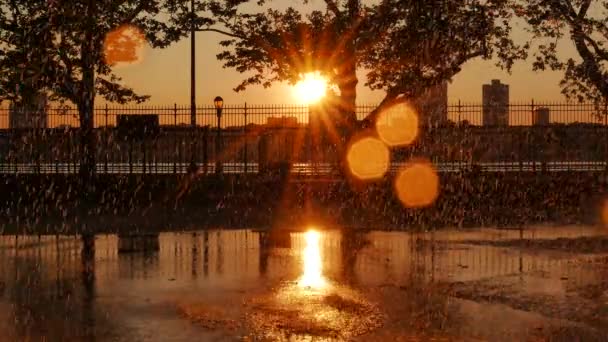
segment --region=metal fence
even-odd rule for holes
[[[292,164],[292,172],[305,174],[337,172],[341,146],[331,128],[310,129],[320,113],[307,106],[225,106],[218,127],[215,107],[207,106],[196,108],[196,127],[190,126],[191,114],[189,106],[105,106],[95,109],[95,125],[97,172],[104,173],[185,173],[193,160],[203,173],[213,173],[220,164],[225,173],[257,173],[264,162],[289,160]],[[441,172],[457,171],[475,165],[486,171],[567,170],[605,170],[608,159],[608,116],[592,104],[564,103],[528,103],[494,107],[459,102],[448,106],[441,115],[445,120],[430,122],[424,113],[419,113],[421,128],[417,141],[410,146],[392,149],[392,171],[412,157],[427,158],[434,162]],[[24,119],[17,117],[7,108],[0,108],[0,173],[75,173],[78,169],[80,138],[78,127],[78,111],[69,107],[51,107],[41,114],[32,113]],[[120,136],[116,128],[117,116],[122,115],[156,114],[159,120],[160,133],[152,139],[136,140]],[[495,113],[506,115],[509,125],[498,125],[486,119]],[[373,105],[357,106],[357,115],[360,120],[374,109]],[[31,120],[42,127],[28,128],[26,120]],[[9,122],[19,127],[8,127]]]
[[[539,112],[547,111],[546,122],[537,122],[536,125],[582,123],[604,125],[608,124],[607,108],[598,108],[595,104],[571,102],[559,103],[543,102],[511,103],[507,105],[485,106],[479,103],[458,102],[449,104],[446,109],[437,107],[432,110],[442,112],[438,115],[453,123],[467,123],[474,126],[495,126],[490,122],[484,122],[484,117],[496,112],[506,115],[509,126],[529,126],[534,124],[534,119]],[[223,107],[221,128],[234,129],[250,125],[266,125],[270,122],[277,122],[276,118],[288,118],[290,123],[294,120],[300,125],[307,125],[314,112],[314,107],[303,105],[227,105]],[[174,104],[163,106],[133,105],[120,106],[106,105],[95,108],[94,113],[95,128],[112,127],[116,125],[118,115],[127,114],[157,114],[161,126],[189,126],[191,122],[191,107]],[[43,113],[33,115],[42,115],[43,119],[29,120],[43,123],[44,128],[79,127],[78,111],[74,106],[49,106]],[[212,106],[198,106],[195,111],[197,126],[216,126],[216,109]],[[20,115],[20,113],[13,113],[9,106],[0,106],[0,130],[14,128],[8,126],[10,122],[18,123],[24,120],[10,120],[13,114]],[[376,104],[362,104],[357,106],[356,113],[357,117],[360,121],[376,108]],[[424,123],[425,113],[418,113]]]

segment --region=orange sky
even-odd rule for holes
[[[164,50],[146,48],[142,61],[137,64],[116,68],[116,72],[124,78],[124,83],[132,87],[141,93],[151,95],[150,105],[189,104],[190,64],[190,40],[185,39]],[[538,73],[532,72],[530,61],[523,61],[516,64],[511,75],[494,66],[494,61],[473,60],[466,64],[461,73],[456,76],[449,87],[449,97],[451,102],[462,101],[481,102],[481,85],[493,79],[500,79],[511,86],[511,102],[526,101],[563,101],[559,86],[561,73],[547,71]],[[298,103],[288,85],[276,84],[272,88],[252,87],[241,93],[236,93],[232,90],[244,76],[231,69],[223,69],[221,63],[216,60],[215,55],[221,50],[218,43],[222,37],[216,33],[200,32],[197,35],[197,105],[210,104],[216,95],[221,95],[227,104],[289,104]],[[363,86],[364,81],[362,72],[360,80],[359,103],[374,103],[382,99],[382,93],[370,91]],[[575,56],[575,52],[569,41],[563,41],[561,52],[562,56]],[[528,37],[521,27],[515,27],[514,38],[520,42],[525,41]]]

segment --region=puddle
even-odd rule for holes
[[[494,229],[463,231],[448,230],[431,233],[382,232],[352,233],[329,231],[316,233],[279,231],[272,234],[242,230],[209,231],[159,234],[159,252],[118,254],[119,238],[113,235],[96,236],[94,259],[82,260],[80,239],[68,236],[54,237],[0,237],[0,329],[9,340],[141,341],[242,340],[359,340],[363,341],[400,340],[531,340],[549,338],[557,340],[571,336],[603,337],[608,325],[608,257],[589,246],[601,246],[607,238],[591,227],[539,227],[524,230],[523,235],[530,243],[526,248],[512,242],[523,236],[520,231]],[[559,241],[558,253],[549,245],[551,240]]]

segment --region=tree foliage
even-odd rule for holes
[[[163,6],[161,0],[0,0],[0,84],[0,99],[19,101],[30,92],[46,92],[54,99],[70,101],[81,109],[93,106],[94,95],[99,95],[109,101],[121,103],[145,101],[148,97],[139,95],[133,90],[121,84],[121,79],[112,72],[112,66],[105,62],[103,46],[105,37],[114,30],[126,24],[131,24],[141,29],[150,43],[154,46],[162,47],[179,38],[179,32],[170,29],[167,23],[159,19],[159,13]]]
[[[528,0],[519,2],[516,8],[518,15],[526,19],[535,38],[540,41],[534,54],[534,69],[539,70],[551,69],[563,71],[564,75],[561,83],[563,95],[581,101],[591,100],[598,104],[604,104],[608,99],[608,22],[608,0]],[[559,55],[559,40],[565,38],[572,42],[578,54],[578,58],[570,57],[565,58]]]
[[[113,102],[123,103],[144,101],[148,98],[121,84],[121,79],[112,72],[112,66],[105,60],[103,44],[108,33],[129,24],[142,31],[153,46],[163,47],[180,37],[179,31],[170,28],[167,22],[159,19],[159,14],[164,5],[163,0],[0,0],[0,72],[0,99],[9,99],[26,106],[36,92],[49,94],[51,99],[72,102],[78,108],[81,132],[81,158],[80,170],[82,184],[88,187],[92,185],[91,178],[95,171],[95,137],[92,131],[94,126],[94,103],[97,95]]]
[[[304,72],[319,71],[339,89],[341,111],[353,120],[358,82],[357,71],[365,71],[367,87],[384,91],[386,96],[379,107],[371,113],[371,118],[385,106],[415,98],[431,87],[451,78],[460,71],[463,64],[472,59],[498,57],[502,66],[510,68],[515,59],[525,57],[525,49],[513,43],[509,36],[511,11],[506,1],[498,0],[381,0],[374,2],[355,0],[324,0],[323,10],[303,12],[292,7],[280,11],[269,1],[235,0],[204,0],[198,9],[208,16],[198,16],[199,29],[221,33],[227,38],[221,42],[223,50],[217,57],[225,65],[247,75],[234,90],[241,91],[252,85],[270,86],[276,82],[295,83]]]

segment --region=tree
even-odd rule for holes
[[[109,101],[121,103],[145,101],[148,97],[139,95],[133,90],[120,84],[121,79],[112,73],[112,66],[105,58],[104,43],[108,34],[126,25],[130,25],[142,31],[151,45],[163,48],[180,37],[180,32],[171,28],[169,23],[157,17],[165,2],[158,0],[0,0],[0,76],[0,99],[27,102],[30,93],[47,92],[51,99],[71,102],[78,108],[82,138],[81,154],[82,152],[81,169],[82,181],[87,185],[95,169],[94,144],[94,99],[99,95]]]
[[[292,7],[282,10],[274,9],[264,1],[242,0],[238,1],[204,0],[195,10],[206,12],[207,17],[196,17],[198,30],[218,32],[227,38],[220,43],[225,48],[217,57],[227,67],[248,75],[234,90],[241,91],[252,85],[270,86],[276,82],[296,83],[302,74],[313,71],[321,72],[340,91],[340,111],[347,122],[354,126],[358,79],[357,70],[365,70],[367,78],[366,87],[385,91],[386,95],[379,107],[368,114],[367,121],[372,121],[383,108],[398,103],[412,100],[429,88],[451,78],[460,71],[463,64],[476,57],[489,58],[496,54],[502,66],[510,68],[515,59],[525,57],[525,50],[513,43],[509,36],[511,29],[509,23],[510,13],[507,1],[499,0],[380,0],[372,4],[359,0],[324,0],[325,9],[304,13]],[[189,15],[182,15],[181,23],[188,24],[193,20]]]
[[[604,105],[608,99],[608,50],[606,45],[608,41],[608,0],[530,0],[520,2],[516,8],[516,13],[530,24],[529,28],[535,38],[540,41],[535,53],[534,70],[541,70],[549,69],[564,71],[564,76],[561,82],[562,92],[566,97],[576,99],[581,102],[587,100],[593,101],[598,105]],[[562,58],[559,54],[558,41],[563,38],[567,38],[573,43],[579,58]]]

